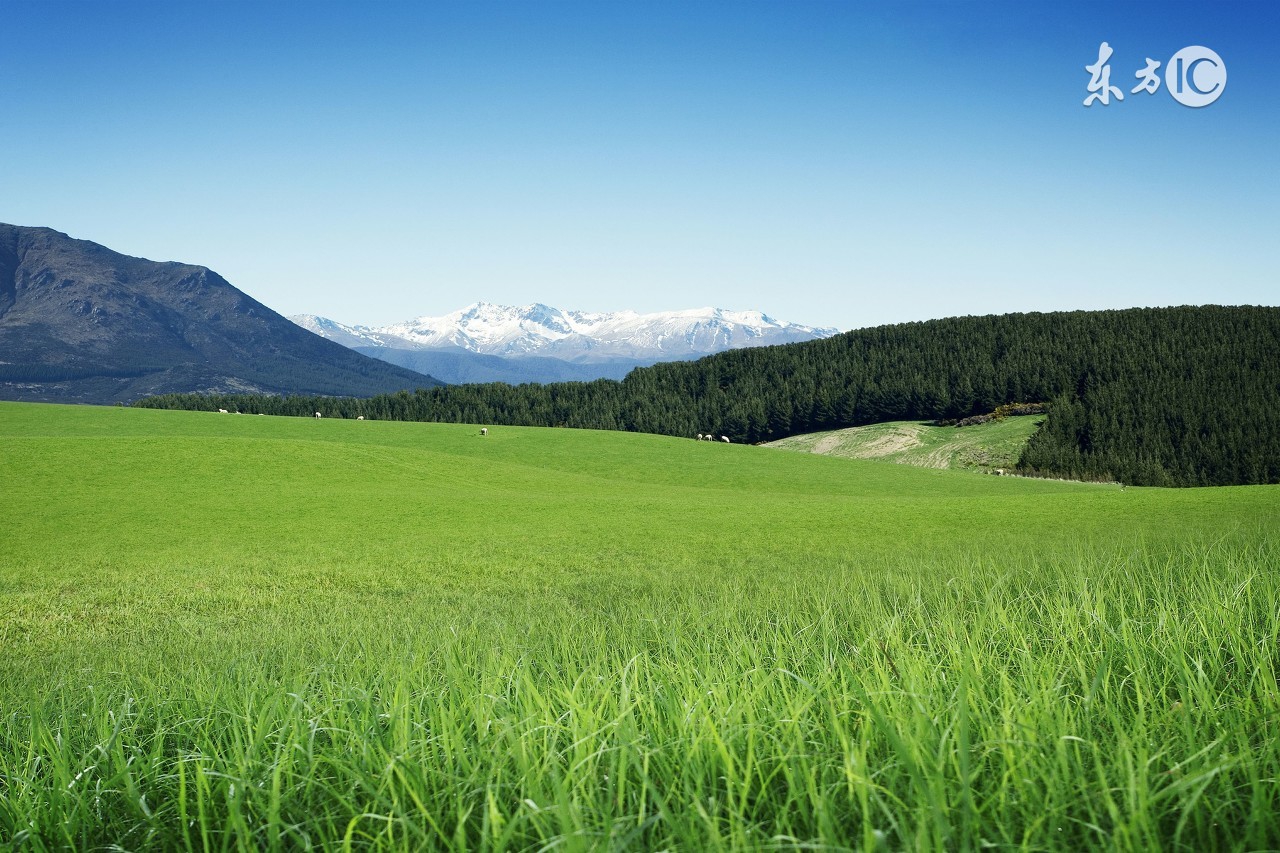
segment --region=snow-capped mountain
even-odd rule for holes
[[[838,331],[778,321],[758,311],[733,311],[711,308],[641,314],[631,311],[596,313],[564,310],[540,304],[515,307],[479,302],[442,317],[424,317],[379,328],[346,325],[310,314],[290,318],[303,327],[348,346],[384,346],[440,349],[456,347],[483,354],[507,356],[539,355],[581,361],[615,358],[685,358],[737,348],[807,340],[831,336]]]
[[[289,318],[302,327],[361,352],[406,366],[411,361],[420,369],[429,361],[444,381],[548,381],[566,378],[620,377],[635,366],[661,361],[690,359],[730,349],[804,341],[834,335],[838,330],[778,321],[758,311],[737,311],[709,308],[642,314],[632,311],[597,313],[564,310],[540,304],[515,307],[479,302],[442,317],[425,317],[383,327],[348,326],[316,315],[299,315]],[[449,352],[454,363],[467,353],[504,359],[508,362],[487,361],[479,379],[473,369],[462,379],[449,379],[450,369],[432,361],[431,352]],[[520,364],[514,375],[489,373],[496,364]]]
[[[287,317],[295,324],[322,337],[332,340],[349,348],[369,346],[376,347],[392,347],[408,349],[414,349],[418,346],[410,341],[401,339],[367,326],[349,326],[325,317],[311,314],[302,314]]]

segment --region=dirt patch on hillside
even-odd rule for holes
[[[902,427],[895,428],[869,441],[852,454],[859,458],[877,458],[912,449],[920,445],[919,433],[918,429]]]
[[[832,434],[822,438],[812,446],[811,452],[819,454],[830,454],[837,450],[842,444],[841,439],[839,434]]]

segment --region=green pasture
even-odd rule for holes
[[[998,477],[656,436],[576,430],[468,426],[0,403],[0,848],[140,850],[449,849],[1259,850],[1280,848],[1280,487],[1157,490]]]
[[[768,443],[769,447],[856,459],[872,459],[922,467],[990,472],[995,470],[1012,468],[1018,461],[1024,447],[1046,415],[1014,416],[967,427],[937,426],[917,421],[889,422],[795,436]]]

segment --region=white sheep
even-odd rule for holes
[[[314,417],[319,420],[322,416],[321,413],[318,411],[314,413]]]
[[[357,420],[362,421],[365,419],[363,415],[359,415],[357,418]]]
[[[703,433],[698,433],[696,437],[697,441],[702,441],[704,437]]]
[[[228,410],[219,407],[218,412],[221,413],[228,413]]]
[[[480,433],[481,436],[487,436],[488,431],[487,428],[481,428]]]
[[[721,435],[720,440],[725,443],[730,443],[730,439],[727,436]]]

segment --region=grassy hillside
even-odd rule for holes
[[[900,421],[808,434],[770,442],[766,446],[789,450],[854,459],[871,459],[930,468],[971,470],[989,472],[998,469],[1013,469],[1027,442],[1045,415],[1029,415],[1009,418],[961,428],[933,426],[925,422]]]
[[[0,844],[140,849],[449,848],[752,848],[809,844],[863,849],[1025,847],[1038,849],[1273,848],[1280,844],[1280,690],[1276,689],[1280,625],[1280,488],[1149,490],[991,477],[638,434],[502,427],[481,438],[473,426],[261,417],[131,409],[0,404],[4,527],[0,556]]]

